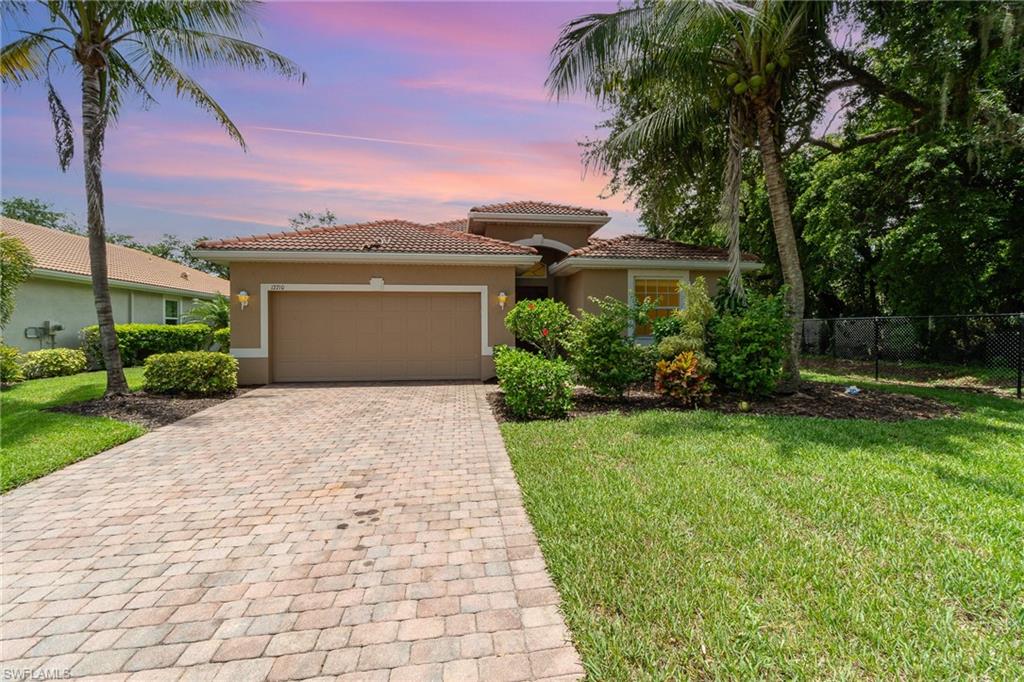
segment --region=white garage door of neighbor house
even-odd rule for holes
[[[270,295],[270,349],[272,380],[278,382],[459,379],[479,379],[481,358],[480,295],[475,293],[275,292]]]

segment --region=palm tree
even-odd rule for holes
[[[290,78],[304,80],[305,75],[292,60],[242,38],[256,29],[252,2],[244,0],[102,2],[74,0],[40,0],[49,15],[48,26],[35,31],[21,31],[21,36],[3,47],[0,56],[0,76],[5,84],[17,85],[30,80],[45,79],[60,167],[66,171],[73,156],[74,138],[72,120],[48,77],[55,62],[65,58],[81,73],[82,134],[91,276],[107,379],[106,397],[128,392],[117,342],[108,284],[102,168],[102,150],[108,124],[116,119],[124,99],[137,95],[147,104],[154,101],[149,88],[167,88],[213,115],[230,136],[245,149],[244,136],[222,108],[182,67],[225,66],[250,70],[270,70]],[[24,3],[4,3],[7,13],[27,10]]]
[[[196,322],[205,324],[214,330],[230,327],[230,302],[227,296],[218,293],[213,299],[202,301],[194,298],[192,307],[185,316],[186,322]]]
[[[659,105],[608,140],[612,149],[638,151],[651,146],[686,144],[691,163],[711,162],[700,155],[725,151],[720,221],[728,239],[730,255],[730,289],[735,296],[743,297],[740,274],[739,221],[740,179],[744,149],[758,143],[793,330],[786,362],[783,388],[792,388],[799,380],[799,330],[804,308],[804,285],[779,146],[779,106],[789,89],[793,63],[817,41],[824,41],[823,22],[828,4],[760,0],[746,3],[729,0],[681,0],[648,3],[610,13],[589,14],[567,24],[553,50],[548,86],[556,97],[583,90],[601,102],[612,101],[618,88],[639,86],[660,93]],[[708,140],[709,131],[725,130],[726,140]]]

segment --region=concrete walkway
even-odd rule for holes
[[[480,384],[392,385],[277,386],[258,389],[15,490],[2,499],[2,655],[5,680],[15,671],[117,680],[279,680],[315,678],[346,680],[478,680],[578,679],[583,671],[558,609],[558,600],[525,512],[504,446]]]

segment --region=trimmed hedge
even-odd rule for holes
[[[144,373],[144,390],[151,393],[194,395],[213,395],[231,392],[237,388],[237,375],[238,363],[235,358],[224,353],[205,351],[187,351],[152,355],[146,359]]]
[[[523,350],[499,346],[496,350],[495,367],[500,387],[504,393],[505,403],[513,415],[519,418],[562,417],[571,409],[573,392],[572,369],[565,361],[558,359],[550,360]]]
[[[18,348],[4,345],[0,345],[0,383],[5,385],[18,383],[25,380],[25,376],[20,361],[20,352]]]
[[[22,368],[27,379],[34,379],[73,375],[85,371],[87,364],[86,354],[80,350],[67,348],[52,348],[33,351],[24,355],[22,361]]]
[[[213,332],[213,339],[216,344],[218,344],[218,351],[224,353],[229,353],[230,349],[230,327],[227,327],[218,329]]]
[[[212,340],[210,327],[202,323],[175,325],[153,324],[133,324],[114,325],[124,366],[135,366],[140,364],[151,355],[159,353],[170,353],[182,351],[198,351],[208,349]],[[92,325],[81,330],[82,347],[86,354],[90,366],[100,368],[104,367],[98,325]]]

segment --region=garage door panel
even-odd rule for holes
[[[274,292],[270,301],[270,352],[273,381],[311,381],[457,379],[480,378],[480,296],[474,293]]]

